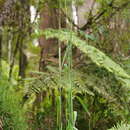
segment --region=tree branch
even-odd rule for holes
[[[80,29],[80,27],[74,23],[74,21],[68,16],[67,15],[61,8],[61,12],[66,19],[67,17],[67,19],[72,25],[78,29]]]
[[[94,16],[89,18],[87,22],[84,26],[79,29],[83,31],[84,31],[88,29],[89,27],[90,29],[90,25],[91,27],[93,23],[94,23],[102,17],[107,11],[107,9],[102,10],[101,12]],[[114,0],[112,0],[108,5],[108,7],[112,7],[111,8],[116,10],[109,16],[112,17],[112,15],[116,14],[118,11],[123,9],[129,5],[130,3],[130,1],[125,2],[125,3],[118,7],[115,7],[113,6]]]

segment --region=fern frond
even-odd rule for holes
[[[113,127],[113,128],[107,130],[130,130],[130,125],[128,124],[126,124],[122,122],[120,124],[116,124],[118,125]]]
[[[38,36],[39,35],[45,35],[47,39],[52,38],[56,38],[63,42],[68,43],[70,40],[71,39],[72,44],[78,48],[84,53],[87,54],[88,57],[95,63],[100,67],[104,67],[105,68],[110,72],[114,74],[119,81],[121,81],[121,83],[126,85],[128,88],[130,85],[130,75],[128,75],[125,71],[119,64],[115,63],[112,59],[107,56],[102,52],[98,49],[90,45],[87,45],[85,41],[81,40],[77,35],[76,33],[68,30],[63,29],[61,30],[47,29],[49,30],[47,30],[43,32],[39,32]]]

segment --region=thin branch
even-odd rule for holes
[[[90,26],[102,17],[107,11],[107,9],[102,10],[101,12],[94,16],[89,18],[87,22],[84,26],[79,29],[83,31],[84,31],[88,29],[89,27],[90,29]],[[110,17],[115,14],[120,10],[124,9],[126,7],[130,4],[130,1],[125,2],[125,3],[120,6],[115,8],[113,5],[114,1],[115,0],[112,0],[108,5],[108,7],[112,7],[111,8],[116,10],[110,15]]]
[[[61,8],[61,12],[66,19],[67,17],[67,19],[72,25],[78,29],[80,29],[80,27],[74,23],[74,21],[68,16],[67,15]]]
[[[0,74],[1,76],[2,66],[2,30],[0,28]]]
[[[111,15],[110,17],[114,16],[116,13],[117,12],[127,7],[130,3],[130,1],[127,2],[123,4],[119,7],[114,7],[113,5],[113,7],[115,10]]]

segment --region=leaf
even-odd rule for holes
[[[90,111],[89,113],[88,109],[86,105],[80,97],[76,96],[76,97],[82,106],[86,113],[90,116]]]
[[[91,36],[89,33],[89,35],[85,33],[82,31],[80,31],[80,35],[82,36],[83,35],[86,39],[90,39],[90,40],[94,41],[98,40],[91,34]]]

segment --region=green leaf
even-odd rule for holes
[[[76,97],[82,106],[86,113],[90,116],[90,112],[88,110],[87,106],[80,97],[76,96]]]

